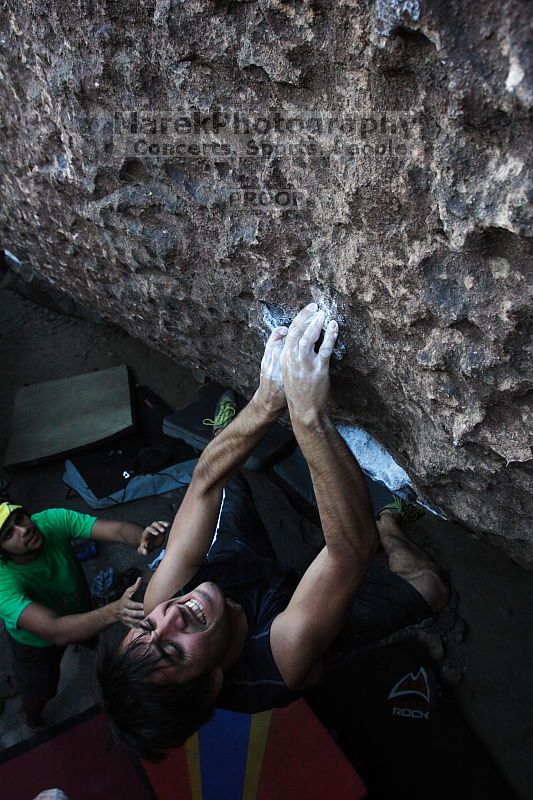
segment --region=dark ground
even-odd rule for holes
[[[412,536],[448,571],[455,591],[453,610],[443,614],[430,631],[419,634],[429,647],[443,683],[456,685],[449,690],[467,720],[519,797],[530,798],[533,784],[532,743],[533,686],[529,666],[533,661],[533,636],[531,623],[533,604],[531,575],[503,555],[456,526],[427,515],[412,528]],[[149,386],[176,410],[194,399],[203,376],[177,365],[111,325],[98,325],[52,312],[4,289],[0,293],[2,392],[0,396],[0,451],[6,447],[15,390],[20,386],[125,363],[129,365],[136,379]],[[281,491],[262,474],[252,473],[250,477],[258,506],[271,534],[282,565],[292,564],[301,570],[316,550],[320,535],[315,527],[296,513]],[[84,511],[91,511],[79,498],[66,499],[66,487],[61,481],[62,461],[3,474],[10,480],[9,497],[35,511],[57,505]],[[93,655],[72,646],[64,657],[60,690],[45,712],[48,723],[58,722],[94,704]],[[98,512],[101,517],[127,519],[143,524],[156,519],[171,519],[183,493],[179,491]],[[22,720],[17,696],[8,697],[0,721],[0,746],[4,748],[31,735]],[[106,545],[97,559],[86,563],[89,578],[104,564],[113,563],[121,568],[134,564],[145,568],[148,560],[119,545]],[[12,694],[9,659],[3,658],[0,675],[2,695]]]

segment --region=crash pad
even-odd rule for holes
[[[147,776],[158,798],[178,798],[182,800],[271,800],[290,798],[301,800],[357,800],[366,796],[366,787],[357,772],[304,700],[300,699],[285,708],[248,715],[218,709],[212,719],[187,741],[186,746],[173,751],[167,760],[156,765],[143,761]]]
[[[203,420],[213,418],[218,398],[228,389],[215,381],[207,383],[200,391],[198,398],[194,403],[166,417],[163,422],[163,431],[168,436],[180,439],[198,451],[202,451],[212,439],[212,429],[203,424]],[[258,442],[245,463],[244,467],[253,471],[258,471],[266,468],[276,462],[286,454],[294,443],[294,439],[291,432],[277,423],[272,425],[267,434]],[[246,404],[245,398],[237,394],[238,411],[242,409]]]
[[[42,462],[55,457],[64,456],[87,446],[110,439],[135,429],[128,371],[125,365],[21,387],[16,393],[10,439],[4,457],[4,467]]]

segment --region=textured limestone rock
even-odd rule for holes
[[[53,280],[56,285],[155,347],[248,393],[253,389],[267,326],[290,316],[302,304],[314,298],[341,321],[342,334],[333,373],[334,407],[338,420],[360,424],[379,439],[405,467],[422,497],[505,548],[524,563],[533,560],[530,433],[532,413],[527,276],[531,249],[531,212],[527,204],[532,89],[527,77],[528,3],[512,0],[473,3],[406,0],[340,3],[267,1],[233,2],[53,2],[30,0],[27,4],[5,3],[1,10],[0,65],[2,80],[0,244]]]

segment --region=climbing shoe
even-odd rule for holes
[[[215,411],[214,419],[204,419],[203,424],[212,428],[214,437],[230,423],[237,413],[237,401],[235,393],[231,390],[228,390],[221,395],[218,401]]]
[[[122,585],[118,571],[113,566],[99,570],[93,580],[91,590],[92,603],[94,608],[100,608],[120,598],[123,592]]]
[[[94,578],[92,583],[91,590],[92,603],[95,608],[99,608],[104,606],[119,599],[127,588],[133,584],[142,574],[138,568],[132,567],[121,573],[114,567],[110,566],[99,571]]]
[[[425,511],[417,505],[407,502],[397,496],[393,496],[393,501],[381,508],[377,515],[377,519],[383,511],[388,510],[395,512],[394,515],[401,521],[408,523],[413,523],[424,515]]]

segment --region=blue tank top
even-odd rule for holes
[[[189,592],[204,581],[212,581],[231,599],[240,604],[246,616],[248,627],[248,634],[238,661],[225,675],[223,688],[217,699],[217,707],[245,713],[254,713],[276,707],[284,707],[301,696],[301,692],[292,691],[288,689],[275,663],[270,646],[270,628],[276,616],[285,610],[299,581],[295,570],[282,572],[272,559],[235,556],[230,559],[208,562],[200,568],[192,580],[175,595],[180,596]]]

